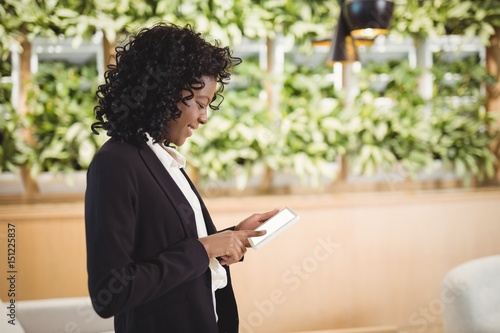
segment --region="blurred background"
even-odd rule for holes
[[[180,149],[188,158],[187,171],[199,188],[218,228],[233,226],[251,213],[287,206],[301,215],[301,221],[260,250],[249,252],[243,264],[233,265],[233,278],[240,311],[241,332],[408,332],[474,332],[452,330],[446,313],[466,292],[452,288],[444,279],[453,268],[472,260],[500,254],[500,190],[498,114],[500,110],[500,7],[496,0],[342,0],[338,1],[160,0],[61,1],[1,0],[0,15],[0,241],[2,261],[1,299],[8,304],[13,298],[21,310],[23,302],[87,298],[83,202],[86,170],[94,154],[108,137],[91,133],[90,126],[94,121],[95,92],[108,65],[114,63],[114,49],[136,30],[161,21],[192,25],[208,39],[231,47],[244,62],[235,69],[220,110],[212,113],[208,122]],[[7,278],[15,274],[15,296],[9,295],[13,285]],[[16,243],[15,255],[9,251],[9,243]],[[499,325],[490,332],[500,332]]]

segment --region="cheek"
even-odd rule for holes
[[[198,109],[194,106],[190,106],[192,107],[187,107],[183,110],[182,111],[181,119],[186,122],[190,122],[197,118],[199,114],[199,113]]]

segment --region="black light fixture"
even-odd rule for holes
[[[391,0],[338,0],[340,7],[340,13],[338,21],[330,47],[327,59],[327,65],[337,62],[349,62],[358,61],[357,46],[365,45],[369,46],[373,44],[374,38],[381,34],[387,34],[389,25],[391,21],[395,3]]]
[[[331,65],[337,62],[345,63],[348,62],[358,61],[358,57],[354,43],[354,42],[350,34],[350,30],[345,18],[343,14],[343,10],[342,6],[341,9],[337,25],[334,32],[327,58],[326,64]]]
[[[350,29],[351,36],[355,39],[373,39],[381,34],[387,34],[389,25],[391,21],[394,8],[394,2],[391,0],[341,0],[339,3],[344,11],[345,18]]]

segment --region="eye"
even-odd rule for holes
[[[200,110],[201,108],[202,110],[206,108],[205,107],[203,104],[199,103],[197,103]]]

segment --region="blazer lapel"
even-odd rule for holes
[[[139,147],[139,154],[143,160],[147,168],[158,183],[162,190],[172,203],[181,219],[184,230],[187,236],[198,238],[194,213],[189,203],[182,192],[153,151],[145,144],[144,144]]]
[[[196,195],[200,203],[206,226],[207,230],[208,235],[218,232],[208,212],[208,210],[205,205],[199,193],[187,174],[183,168],[181,170],[184,175],[188,181],[193,191]]]

